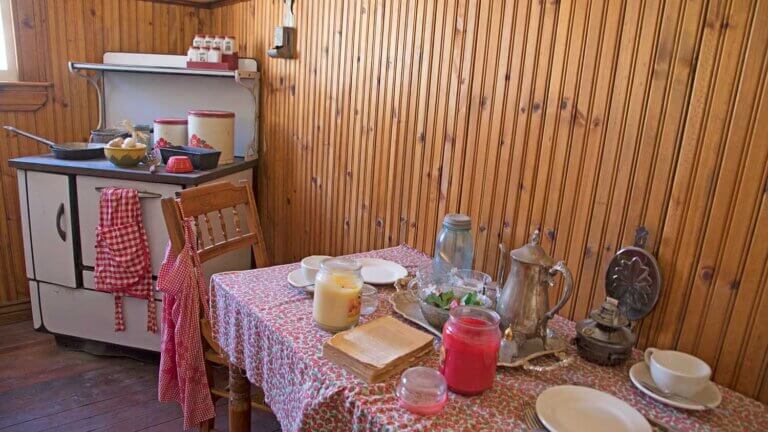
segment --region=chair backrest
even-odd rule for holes
[[[201,262],[205,262],[215,257],[251,245],[255,262],[257,267],[268,267],[269,263],[259,218],[251,188],[248,183],[237,185],[227,182],[220,182],[188,189],[177,193],[177,198],[166,198],[161,201],[165,221],[172,247],[177,252],[183,248],[184,240],[182,225],[182,217],[193,218],[198,242],[196,246]],[[231,212],[233,227],[228,226],[224,211]],[[243,215],[246,220],[247,234],[243,228],[241,220]],[[218,224],[217,235],[214,235],[214,224]]]

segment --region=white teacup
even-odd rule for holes
[[[301,268],[302,274],[307,281],[313,283],[323,261],[331,257],[328,256],[313,255],[302,259],[301,264]]]
[[[693,396],[709,382],[711,374],[711,368],[706,362],[694,356],[681,352],[647,348],[644,354],[644,358],[649,367],[653,380],[658,387],[667,392],[687,397]]]

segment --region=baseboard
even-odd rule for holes
[[[9,324],[22,321],[28,321],[32,320],[32,314],[29,300],[17,303],[4,305],[0,305],[0,325]]]

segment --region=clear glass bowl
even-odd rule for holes
[[[399,400],[400,406],[416,414],[423,415],[433,415],[439,413],[443,408],[447,401],[447,384],[445,379],[441,373],[434,369],[425,367],[413,367],[408,369],[401,375],[396,388],[396,394]]]

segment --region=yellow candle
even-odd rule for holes
[[[360,299],[362,284],[362,280],[359,274],[347,272],[333,274],[332,269],[321,269],[315,283],[313,310],[313,316],[318,326],[328,331],[338,331],[347,329],[358,323],[360,312]]]

